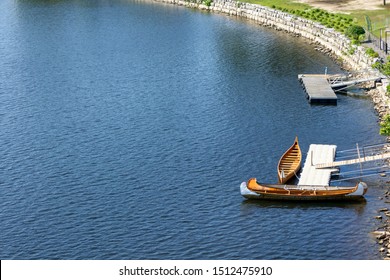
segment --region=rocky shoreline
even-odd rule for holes
[[[390,99],[386,92],[386,87],[390,83],[389,79],[370,66],[374,63],[374,59],[365,54],[365,48],[358,46],[353,54],[348,54],[351,47],[351,42],[346,36],[310,20],[297,17],[277,10],[262,6],[233,0],[213,0],[209,5],[205,5],[202,0],[145,0],[177,5],[219,13],[240,17],[255,21],[260,25],[287,32],[294,36],[308,38],[315,49],[329,56],[344,69],[353,73],[361,73],[351,75],[355,78],[364,78],[370,75],[376,75],[382,78],[381,82],[367,83],[361,86],[366,90],[367,94],[372,100],[374,108],[378,115],[378,121],[381,122],[385,116],[390,114]],[[389,208],[378,209],[378,215],[374,218],[381,222],[374,234],[380,249],[379,249],[381,256],[385,259],[390,260],[390,212]],[[387,189],[380,199],[390,206],[390,189],[387,185]],[[386,141],[390,143],[390,136]]]
[[[377,243],[379,247],[379,251],[383,259],[390,260],[390,211],[388,207],[383,207],[385,208],[378,209],[378,215],[374,218],[380,221],[380,225],[378,226],[377,230],[372,233],[376,239]],[[384,199],[384,202],[390,205],[390,187],[385,192],[383,196],[378,199]]]

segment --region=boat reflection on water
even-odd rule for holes
[[[364,207],[367,203],[367,201],[364,197],[360,200],[351,200],[347,201],[343,200],[337,201],[296,201],[284,200],[286,201],[278,200],[257,200],[251,199],[243,200],[241,206],[247,206],[245,205],[251,206],[273,208],[300,208],[304,209],[309,208],[332,208],[336,207],[347,208],[356,208],[356,206],[360,206]]]
[[[359,214],[363,213],[364,210],[367,204],[367,200],[363,197],[361,200],[339,201],[293,201],[285,200],[287,201],[271,200],[255,200],[251,199],[243,200],[241,204],[241,210],[242,214],[247,214],[251,213],[255,209],[260,209],[264,208],[271,209],[290,209],[313,210],[317,210],[337,208],[342,209],[349,210],[353,210]]]

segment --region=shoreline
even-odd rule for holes
[[[329,56],[344,70],[354,72],[365,71],[366,75],[360,74],[353,76],[361,78],[370,75],[377,75],[382,78],[381,83],[367,83],[362,86],[366,93],[371,99],[374,108],[378,116],[378,122],[383,121],[384,117],[390,113],[390,99],[386,94],[386,88],[390,83],[389,79],[371,66],[376,60],[365,54],[365,48],[361,46],[356,46],[355,52],[351,55],[349,52],[351,48],[351,41],[344,35],[334,30],[321,25],[320,23],[305,19],[277,10],[269,8],[264,6],[231,0],[213,0],[208,6],[201,0],[145,0],[149,1],[182,6],[190,8],[229,15],[251,20],[262,26],[289,33],[294,36],[301,37],[308,39],[315,49]],[[383,259],[390,260],[390,210],[387,208],[378,209],[378,216],[373,218],[382,222],[372,233],[379,247],[379,252]],[[388,188],[380,199],[381,200],[386,199],[385,203],[390,203],[390,188]],[[387,137],[387,142],[390,142],[390,137]]]
[[[315,45],[315,49],[329,56],[343,69],[349,72],[356,73],[363,70],[366,74],[354,74],[355,77],[363,78],[374,75],[382,78],[382,82],[374,85],[366,84],[362,86],[367,92],[367,96],[371,97],[375,109],[378,114],[379,121],[382,121],[385,115],[390,114],[390,99],[386,94],[386,86],[390,84],[390,79],[371,66],[377,60],[366,55],[364,46],[352,46],[356,49],[353,54],[349,54],[351,47],[351,40],[344,35],[331,28],[327,28],[319,23],[274,9],[256,4],[252,4],[233,0],[213,0],[209,6],[204,4],[202,0],[145,0],[148,1],[176,5],[206,11],[223,14],[234,17],[238,17],[250,20],[262,26],[285,32],[297,37],[307,38],[311,44]],[[390,143],[390,136],[386,139]]]

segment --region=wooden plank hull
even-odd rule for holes
[[[243,182],[240,187],[241,189],[241,193],[245,198],[252,199],[284,200],[301,201],[315,201],[338,200],[357,200],[362,199],[367,190],[367,186],[365,183],[361,182],[353,186],[338,187],[326,186],[307,186],[285,185],[259,184],[254,177],[247,182]]]
[[[278,163],[277,169],[278,173],[278,183],[281,184],[285,184],[297,174],[301,167],[302,155],[302,153],[298,142],[298,138],[296,137],[294,142],[292,146],[283,154]]]

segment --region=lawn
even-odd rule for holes
[[[390,29],[390,1],[383,9],[375,10],[349,10],[351,11],[333,9],[330,13],[319,12],[318,9],[307,4],[301,3],[291,0],[243,0],[246,2],[275,8],[320,22],[326,26],[334,28],[343,33],[348,25],[346,22],[350,24],[356,24],[367,28],[366,16],[368,16],[371,22],[372,32],[379,37],[380,29],[387,27]],[[384,2],[378,0],[378,6]],[[316,9],[316,12],[311,11]]]

